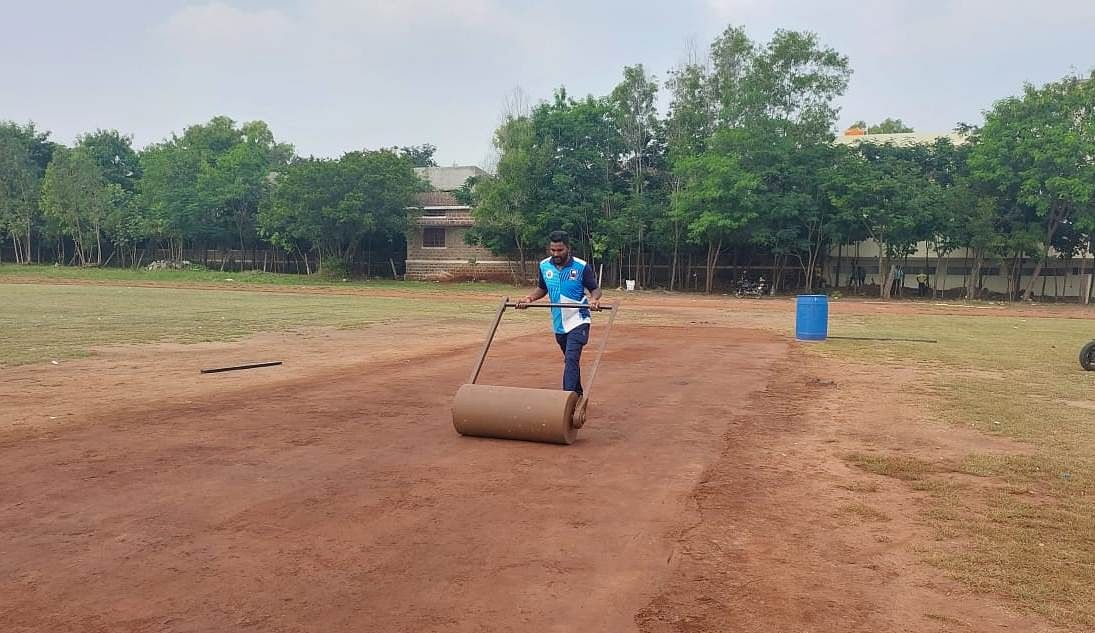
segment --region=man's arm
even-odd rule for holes
[[[516,308],[519,309],[524,309],[528,304],[538,300],[547,295],[547,287],[542,275],[542,271],[538,271],[538,286],[534,291],[522,299],[518,300]]]
[[[586,266],[584,271],[583,280],[583,285],[590,293],[590,300],[589,304],[591,309],[596,310],[600,310],[600,301],[602,297],[602,291],[600,288],[591,266]]]

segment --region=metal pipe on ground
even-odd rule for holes
[[[216,368],[204,369],[200,370],[202,374],[225,372],[273,366],[281,365],[283,361],[273,361],[271,362],[265,362],[241,365]]]

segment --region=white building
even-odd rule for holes
[[[897,263],[905,272],[904,287],[916,290],[916,276],[925,271],[929,276],[929,286],[945,291],[965,288],[975,263],[972,254],[963,249],[952,251],[940,260],[930,244],[922,242],[917,245],[915,252]],[[1065,260],[1060,258],[1058,253],[1051,251],[1048,259],[1033,287],[1034,295],[1053,297],[1082,297],[1091,292],[1092,274],[1095,270],[1095,258],[1091,253]],[[848,286],[851,272],[856,265],[864,269],[866,285],[877,285],[880,280],[878,244],[871,239],[857,244],[832,247],[825,272],[827,283],[840,287]],[[903,146],[934,143],[938,138],[947,138],[957,145],[966,142],[961,134],[898,133],[894,134],[846,134],[836,139],[837,144],[853,145],[865,142]],[[981,288],[990,293],[1007,294],[1010,261],[990,261],[983,263],[981,271]],[[1035,257],[1027,257],[1019,273],[1019,290],[1025,289],[1038,262]]]

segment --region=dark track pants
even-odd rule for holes
[[[583,347],[588,343],[590,324],[584,324],[565,334],[556,334],[556,339],[564,355],[563,391],[573,391],[579,394],[583,393],[580,375],[580,359]]]

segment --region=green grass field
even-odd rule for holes
[[[905,481],[911,490],[930,493],[933,502],[922,518],[937,532],[938,544],[922,548],[923,557],[974,589],[1004,595],[1058,623],[1095,631],[1095,372],[1082,371],[1077,359],[1081,345],[1095,337],[1095,321],[1083,319],[921,315],[837,318],[831,329],[838,335],[937,339],[937,344],[833,340],[820,352],[832,357],[884,365],[917,365],[930,380],[898,387],[918,395],[941,423],[969,427],[982,433],[1017,440],[1027,447],[1020,455],[1004,455],[973,452],[954,464],[929,463],[930,455],[851,455],[848,461],[865,470]],[[965,546],[953,547],[954,537]]]
[[[352,280],[345,281],[330,279],[317,275],[276,274],[257,271],[227,272],[205,269],[183,270],[156,270],[112,268],[85,268],[62,266],[0,264],[0,280],[53,282],[60,281],[104,282],[134,282],[144,284],[184,285],[189,284],[234,286],[242,285],[330,288],[389,288],[442,291],[460,291],[477,290],[497,292],[501,290],[512,289],[513,285],[493,283],[445,283],[414,281],[396,281],[388,279]]]
[[[434,295],[422,299],[300,293],[250,292],[180,288],[142,288],[89,285],[5,284],[0,278],[0,330],[4,343],[0,347],[0,367],[87,356],[93,347],[166,341],[185,343],[232,340],[258,332],[282,331],[311,326],[355,327],[397,320],[429,319],[438,317],[459,318],[467,315],[469,307],[479,307],[476,300],[447,301]],[[494,296],[483,295],[482,312],[487,315]]]

